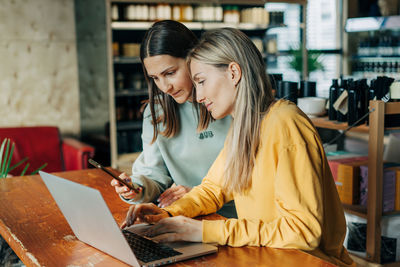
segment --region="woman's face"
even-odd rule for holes
[[[236,83],[232,76],[233,74],[229,67],[225,69],[217,68],[211,65],[202,63],[193,59],[190,61],[190,66],[192,77],[196,87],[196,92],[197,102],[204,104],[214,119],[221,119],[228,115],[233,115],[235,96],[235,91]]]
[[[168,94],[173,97],[176,102],[181,104],[191,99],[192,92],[193,86],[185,59],[175,57],[168,55],[159,55],[155,56],[148,57],[143,60],[145,68],[150,79],[153,79],[156,85],[163,93]]]

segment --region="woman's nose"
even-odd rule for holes
[[[159,87],[160,90],[165,93],[169,93],[171,91],[172,87],[172,85],[168,80],[164,79],[164,81],[163,79]]]
[[[198,90],[196,92],[196,99],[198,103],[203,103],[204,102],[206,98],[200,94]]]

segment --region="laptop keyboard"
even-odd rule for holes
[[[126,230],[122,230],[123,233],[130,246],[133,250],[137,258],[141,261],[145,263],[154,261],[183,254],[165,245],[158,243],[146,238]]]

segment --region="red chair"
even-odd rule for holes
[[[94,156],[94,148],[90,146],[72,138],[66,138],[62,139],[58,128],[50,126],[36,126],[32,127],[24,127],[0,128],[0,144],[6,137],[12,140],[15,144],[11,165],[15,164],[27,156],[30,165],[26,173],[29,174],[37,169],[45,163],[48,165],[43,170],[47,172],[56,172],[73,170],[86,169],[88,165],[87,161]],[[16,175],[20,175],[26,164],[26,162],[12,171],[11,174]]]

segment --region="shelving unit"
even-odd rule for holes
[[[121,133],[123,130],[132,131],[137,141],[141,143],[140,136],[135,133],[141,133],[141,119],[120,121],[117,120],[117,116],[121,117],[124,113],[117,109],[118,106],[117,101],[122,102],[128,99],[135,99],[144,100],[147,96],[147,92],[145,88],[136,88],[130,85],[116,90],[118,79],[116,69],[120,69],[129,70],[129,73],[139,73],[143,76],[139,57],[135,57],[113,56],[113,41],[119,37],[123,44],[126,40],[131,41],[129,38],[134,38],[134,43],[140,43],[146,31],[155,21],[127,21],[125,20],[111,21],[111,10],[112,4],[117,4],[123,6],[130,4],[159,4],[161,1],[151,0],[147,1],[139,0],[106,0],[107,20],[108,57],[109,89],[110,134],[111,166],[115,168],[119,167],[119,163],[121,158],[125,152],[121,153],[118,148],[122,148],[126,145],[121,144]],[[190,29],[199,35],[203,31],[223,27],[236,27],[250,35],[259,37],[264,35],[267,30],[273,27],[282,27],[282,24],[277,25],[273,25],[246,23],[239,23],[235,24],[220,22],[186,22],[185,20],[184,24]],[[201,0],[167,0],[161,2],[164,4],[188,4],[194,6],[207,4],[224,6],[229,5],[234,5],[242,7],[263,7],[266,2],[277,2],[299,4],[306,6],[307,0],[291,0],[287,1],[277,0],[272,1],[258,0]],[[122,138],[129,138],[125,133]],[[140,146],[129,146],[131,148]]]
[[[369,116],[370,126],[362,125],[351,129],[351,131],[369,132],[369,139],[368,144],[369,148],[368,167],[368,201],[367,208],[357,205],[343,205],[345,210],[350,213],[367,219],[367,233],[366,248],[367,256],[366,260],[371,262],[380,263],[381,240],[381,222],[382,216],[396,215],[400,215],[399,211],[383,213],[382,208],[383,196],[382,198],[383,186],[383,140],[385,130],[393,130],[393,128],[384,128],[384,119],[385,115],[394,114],[400,114],[400,102],[390,102],[386,103],[379,100],[374,100],[369,103],[370,109],[376,109]],[[313,118],[312,121],[316,127],[340,130],[347,128],[347,123],[337,123],[321,118]],[[400,262],[394,262],[383,266],[400,266]]]
[[[348,58],[347,62],[351,63],[350,69],[343,74],[351,74],[356,77],[361,78],[371,78],[380,75],[386,75],[397,79],[400,78],[400,35],[398,31],[400,30],[400,16],[389,16],[385,17],[370,17],[350,18],[346,20],[345,26],[345,30],[347,34],[347,41],[349,49]],[[353,45],[358,43],[358,48]]]
[[[386,17],[369,17],[355,18],[351,18],[347,19],[345,27],[346,32],[360,32],[371,31],[394,30],[398,30],[400,27],[400,16],[388,16]]]

